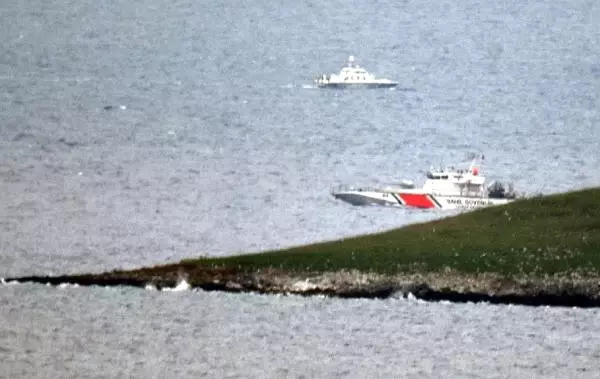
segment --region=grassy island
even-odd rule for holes
[[[482,301],[536,305],[600,306],[600,188],[591,188],[567,193],[522,199],[506,205],[489,207],[429,222],[411,225],[381,233],[266,252],[217,258],[203,257],[185,260],[178,263],[126,271],[115,271],[97,274],[68,275],[55,277],[36,276],[8,279],[12,280],[56,284],[68,282],[84,285],[121,285],[171,287],[184,280],[192,287],[233,292],[317,294],[345,297],[387,297],[397,294],[406,296],[410,293],[425,300]]]
[[[597,276],[600,272],[600,187],[580,191],[516,201],[505,206],[490,207],[434,221],[411,225],[386,232],[262,253],[219,258],[202,258],[182,261],[183,265],[242,268],[251,270],[272,268],[303,272],[351,270],[384,274],[433,272],[443,270],[449,270],[470,274],[491,272],[507,276],[531,275],[535,276],[580,274]]]

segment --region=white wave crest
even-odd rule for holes
[[[183,279],[181,280],[180,280],[176,287],[172,288],[163,288],[162,291],[169,292],[174,292],[185,291],[190,289],[190,286],[188,282],[184,279]]]
[[[79,286],[79,284],[75,283],[76,284],[66,283],[62,283],[58,285],[58,288],[62,289],[67,288],[78,288]]]
[[[293,290],[298,291],[305,292],[303,291],[313,290],[317,288],[318,288],[318,286],[314,284],[310,283],[308,279],[307,279],[303,281],[298,281],[293,284],[292,287]]]

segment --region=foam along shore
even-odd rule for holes
[[[217,258],[200,257],[171,264],[138,269],[76,275],[7,278],[6,281],[31,282],[55,285],[66,283],[103,286],[122,285],[141,287],[172,288],[184,281],[192,288],[233,292],[248,292],[378,298],[412,295],[423,300],[482,301],[497,303],[591,307],[600,306],[600,194],[600,188],[591,188],[578,191],[519,200],[506,205],[490,207],[430,222],[412,225],[380,233],[274,251]]]

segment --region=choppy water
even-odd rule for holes
[[[194,292],[169,293],[128,289],[52,288],[18,285],[2,288],[3,298],[11,296],[20,301],[0,313],[0,336],[11,343],[1,347],[5,377],[74,377],[89,378],[114,377],[239,377],[250,378],[277,377],[281,378],[404,377],[480,377],[491,378],[524,377],[564,378],[597,377],[600,352],[598,345],[600,318],[597,310],[513,307],[478,304],[449,304],[402,300],[381,301],[246,295]]]
[[[550,193],[599,184],[600,7],[595,1],[416,2],[255,2],[162,1],[54,2],[18,1],[0,5],[0,189],[0,276],[91,271],[162,263],[200,254],[218,255],[250,252],[381,230],[443,216],[435,212],[349,207],[330,198],[328,188],[339,183],[376,183],[407,178],[418,179],[429,165],[462,159],[469,151],[484,151],[487,175],[513,181],[518,191]],[[163,293],[125,289],[53,288],[19,285],[0,287],[0,376],[12,377],[190,377],[303,377],[478,376],[595,377],[598,371],[597,311],[416,303],[402,300],[358,301],[195,293]],[[370,71],[402,82],[399,90],[318,91],[310,86],[314,73],[337,71],[351,53]]]

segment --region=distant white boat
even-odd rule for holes
[[[391,88],[396,87],[398,83],[389,79],[376,78],[373,74],[369,73],[366,69],[354,63],[354,56],[349,56],[347,65],[341,68],[338,74],[334,73],[330,75],[322,74],[318,75],[315,79],[315,84],[321,88],[338,88],[355,87],[378,88]]]

